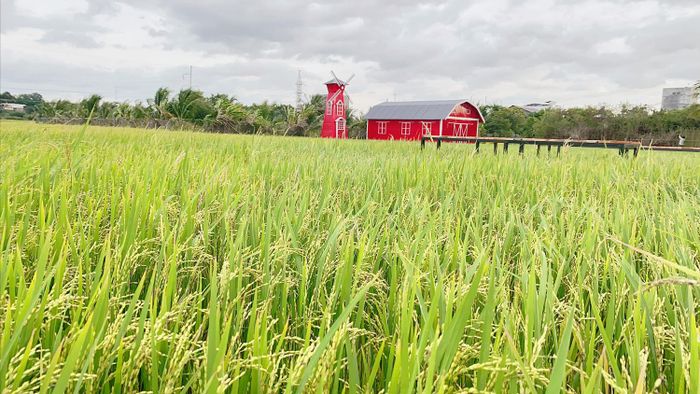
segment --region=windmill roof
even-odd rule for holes
[[[337,84],[336,80],[334,79],[328,80],[330,81],[325,82],[325,85],[333,84]],[[338,80],[343,86],[348,84],[347,82],[339,79]]]
[[[371,107],[366,116],[366,119],[387,120],[438,120],[443,119],[450,115],[456,106],[465,103],[469,102],[462,99],[456,100],[417,101],[403,102],[384,102]],[[483,116],[478,113],[479,117],[483,123]]]

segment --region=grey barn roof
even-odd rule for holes
[[[469,102],[460,98],[459,100],[416,101],[406,102],[384,102],[371,107],[365,118],[369,120],[399,120],[403,119],[408,120],[435,120],[446,119],[457,105]],[[484,119],[479,112],[479,118]]]

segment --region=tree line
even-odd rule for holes
[[[696,104],[681,110],[658,110],[643,106],[633,106],[623,105],[617,111],[605,106],[578,108],[551,108],[531,114],[518,107],[507,107],[492,105],[482,107],[481,109],[486,121],[481,130],[482,135],[493,136],[586,139],[622,140],[641,140],[646,143],[672,144],[676,142],[679,135],[691,135],[693,141],[700,143],[700,105]]]
[[[194,128],[215,132],[303,136],[319,136],[325,108],[325,95],[314,95],[298,110],[293,105],[265,102],[248,105],[239,102],[236,97],[223,94],[204,95],[201,91],[188,89],[172,92],[166,88],[159,88],[147,102],[131,103],[106,101],[96,94],[77,102],[62,99],[45,101],[39,93],[13,95],[8,92],[0,94],[0,102],[13,102],[25,105],[25,113],[3,111],[0,116],[20,118],[56,123],[79,123],[91,116],[91,123],[101,125],[134,126],[152,128]],[[535,113],[530,113],[517,106],[484,105],[480,107],[485,120],[480,134],[492,136],[590,139],[642,140],[646,143],[674,144],[679,134],[690,135],[690,143],[700,145],[700,104],[679,110],[657,110],[649,107],[624,105],[616,110],[605,106],[578,108],[551,108]],[[354,138],[365,138],[366,120],[349,105],[347,111],[349,137]]]
[[[3,111],[2,117],[28,119],[53,123],[83,123],[89,118],[92,124],[101,125],[133,126],[151,128],[194,128],[206,131],[232,133],[300,136],[319,136],[325,110],[325,95],[314,95],[298,110],[293,105],[265,102],[247,105],[240,102],[233,96],[222,94],[216,94],[205,96],[203,92],[191,89],[183,89],[175,94],[166,88],[160,88],[145,103],[141,102],[132,103],[105,101],[98,95],[92,95],[78,102],[74,102],[64,99],[44,101],[38,93],[33,93],[34,101],[29,105],[25,104],[24,95],[13,96],[9,91],[0,95],[1,102],[13,102],[27,105],[24,113]],[[349,136],[353,138],[362,138],[365,134],[366,121],[349,105],[347,111],[347,124]]]

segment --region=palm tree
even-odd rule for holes
[[[320,130],[322,126],[323,119],[325,112],[326,101],[324,95],[316,94],[311,97],[308,103],[304,105],[301,112],[299,113],[300,119],[298,124],[304,127],[303,134],[307,136],[320,135]]]
[[[118,118],[119,116],[117,109],[118,105],[117,103],[109,102],[102,102],[96,109],[93,117],[102,119],[113,118]]]
[[[149,109],[143,106],[141,102],[136,102],[133,106],[130,115],[131,119],[145,119],[149,117],[149,112],[148,114]]]
[[[154,115],[158,118],[168,118],[172,116],[167,110],[169,102],[170,91],[164,87],[160,87],[156,92],[153,99],[148,99],[148,105],[153,109]]]
[[[133,107],[129,104],[125,102],[119,103],[112,109],[110,116],[116,119],[130,119],[132,116]]]
[[[215,112],[206,116],[205,121],[206,121],[216,127],[222,128],[226,131],[241,131],[236,129],[240,128],[242,124],[244,124],[248,116],[248,112],[244,106],[239,103],[235,102],[235,98],[229,98],[220,94],[219,97],[212,97],[209,99],[216,99],[213,105]]]
[[[360,117],[351,115],[347,119],[347,124],[348,136],[349,138],[362,139],[366,138],[367,120]]]
[[[195,119],[195,107],[203,98],[202,93],[191,89],[182,89],[170,102],[168,106],[169,112],[178,119],[184,120],[186,119],[190,120]]]
[[[101,96],[94,94],[88,98],[81,101],[80,105],[81,111],[81,115],[84,117],[92,116],[98,108],[99,105],[102,98]]]
[[[283,118],[284,130],[283,135],[303,135],[306,126],[304,117],[303,116],[304,106],[301,111],[297,111],[294,107],[288,105],[283,107]]]
[[[260,104],[254,104],[251,108],[252,111],[249,120],[253,127],[253,132],[256,134],[276,134],[277,125],[279,122],[279,115],[277,117],[275,105],[265,101]]]

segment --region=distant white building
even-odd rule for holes
[[[693,104],[697,103],[697,98],[694,94],[694,87],[682,87],[680,88],[664,88],[662,91],[662,109],[671,110],[683,109]]]
[[[554,107],[555,103],[552,101],[547,101],[543,103],[532,103],[520,106],[516,106],[516,107],[521,109],[527,113],[530,114],[538,113],[538,112]]]
[[[0,109],[5,111],[12,112],[25,112],[25,106],[24,104],[12,103],[0,103]]]

